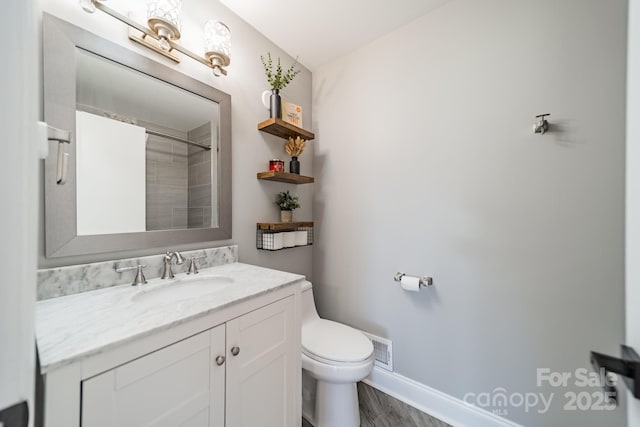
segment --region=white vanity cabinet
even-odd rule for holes
[[[298,427],[300,422],[300,292],[297,284],[251,299],[210,315],[200,318],[122,346],[53,370],[45,375],[44,427],[161,427],[254,427]],[[150,346],[154,351],[143,351]]]

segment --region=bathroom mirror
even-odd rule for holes
[[[45,253],[47,257],[56,257],[137,249],[231,238],[231,101],[229,95],[150,59],[45,13],[43,21],[44,47],[44,93],[45,121],[51,126],[72,132],[71,144],[49,143],[51,152],[45,162]],[[60,168],[64,169],[64,180],[60,183]]]

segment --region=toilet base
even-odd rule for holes
[[[355,383],[329,383],[318,379],[316,387],[316,399],[315,414],[316,422],[315,427],[360,427],[360,421],[357,388]]]

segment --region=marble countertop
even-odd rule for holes
[[[183,273],[177,274],[175,279],[194,278],[203,278],[207,276],[220,276],[232,278],[234,282],[218,291],[189,298],[176,297],[166,301],[145,301],[137,298],[142,294],[172,285],[166,280],[154,279],[141,286],[123,285],[50,299],[37,302],[35,326],[37,343],[42,373],[105,351],[131,341],[197,318],[256,296],[275,290],[304,279],[304,276],[240,263],[232,263],[200,270],[198,276],[187,276]]]

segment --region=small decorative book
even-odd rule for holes
[[[282,118],[284,121],[301,128],[303,127],[302,112],[301,106],[292,103],[284,100],[282,100],[282,107],[281,105],[282,113]]]

